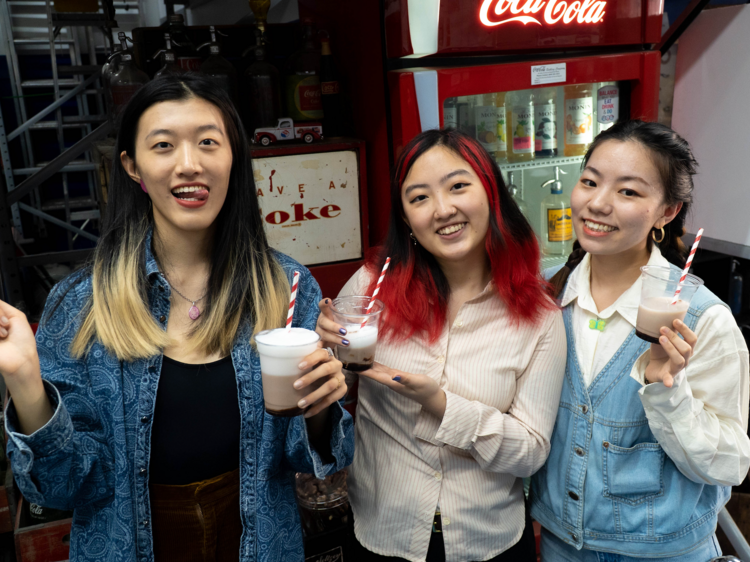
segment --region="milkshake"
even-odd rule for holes
[[[271,415],[288,417],[300,415],[305,411],[296,404],[314,389],[309,386],[299,390],[295,389],[293,385],[298,378],[312,370],[313,365],[301,371],[298,366],[304,358],[316,351],[320,337],[316,332],[302,328],[281,328],[261,332],[254,337],[260,359],[265,409]]]
[[[349,331],[346,336],[350,343],[349,346],[338,346],[338,359],[343,363],[343,368],[351,371],[360,372],[370,369],[373,365],[378,335],[378,329],[374,326],[367,325],[356,331]]]
[[[653,344],[659,343],[660,331],[663,326],[674,330],[673,322],[675,319],[684,320],[693,296],[703,282],[699,277],[688,274],[681,285],[680,280],[682,273],[678,269],[670,267],[649,265],[641,268],[641,279],[642,283],[640,301],[636,323],[636,336]],[[676,292],[678,287],[681,287],[678,301],[672,304]]]
[[[374,362],[378,336],[379,319],[384,309],[382,301],[375,299],[370,307],[371,297],[363,296],[348,296],[334,299],[332,309],[334,320],[346,329],[345,338],[349,341],[349,345],[337,345],[337,357],[343,363],[343,368],[349,371],[358,372],[370,369]]]
[[[636,335],[643,340],[653,343],[659,343],[660,329],[665,326],[674,331],[673,322],[676,319],[683,321],[689,307],[689,303],[679,299],[675,304],[671,304],[672,299],[671,295],[666,297],[652,297],[641,301],[638,312],[636,326]]]

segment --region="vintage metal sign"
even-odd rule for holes
[[[332,152],[259,158],[253,160],[255,186],[270,245],[279,251],[288,255],[305,265],[311,265],[357,259],[362,257],[358,162],[356,152],[351,151]]]

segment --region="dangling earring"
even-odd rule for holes
[[[661,243],[664,240],[665,236],[665,232],[663,226],[660,230],[661,236],[661,238],[657,240],[655,234],[656,234],[656,230],[652,230],[651,234],[653,241],[657,243]]]
[[[141,190],[142,189],[144,193],[148,193],[148,191],[142,179],[140,181]]]
[[[413,242],[413,245],[416,246],[417,246],[417,241],[414,235],[413,236],[413,232],[410,231],[409,235]]]

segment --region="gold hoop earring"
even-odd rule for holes
[[[415,246],[417,245],[417,241],[414,235],[413,236],[413,232],[410,232],[409,235],[413,242],[414,247]]]
[[[656,230],[652,230],[651,234],[653,241],[657,243],[661,243],[664,240],[665,236],[665,232],[663,226],[660,230],[661,235],[660,239],[656,240]]]

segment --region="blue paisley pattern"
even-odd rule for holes
[[[45,312],[70,287],[62,303],[40,328],[36,336],[43,380],[55,414],[47,424],[29,437],[18,433],[17,417],[11,401],[6,414],[8,453],[15,479],[25,498],[43,506],[74,511],[70,553],[70,562],[153,562],[148,481],[151,430],[162,355],[132,362],[119,362],[96,341],[85,359],[73,359],[69,352],[71,341],[83,319],[82,309],[92,293],[91,276],[73,275],[52,289]],[[330,441],[334,462],[326,465],[309,443],[305,421],[302,417],[282,418],[265,414],[259,360],[249,341],[253,326],[246,322],[230,355],[236,372],[241,418],[241,513],[243,524],[240,558],[243,562],[302,562],[304,558],[302,533],[296,505],[294,478],[296,472],[314,473],[320,479],[349,465],[353,458],[354,443],[352,418],[337,402],[330,407],[332,430]],[[301,272],[293,325],[315,329],[321,292],[309,270],[287,256],[273,252],[291,282],[294,270]],[[146,245],[146,268],[150,282],[149,301],[153,319],[169,318],[170,287],[158,270],[149,239]]]

